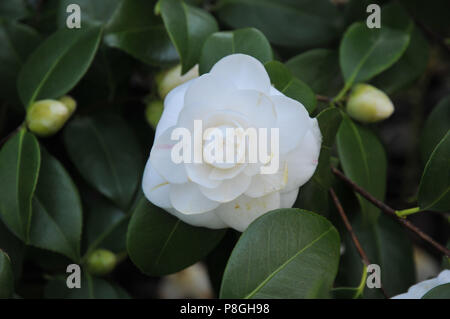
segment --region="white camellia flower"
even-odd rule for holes
[[[427,293],[432,289],[438,286],[450,283],[450,270],[444,270],[436,277],[416,284],[410,287],[406,293],[402,294],[392,297],[392,299],[420,299]]]
[[[143,192],[150,201],[188,224],[216,229],[230,227],[243,232],[250,223],[263,214],[274,209],[292,207],[297,197],[300,187],[310,179],[317,167],[322,139],[317,120],[310,118],[304,106],[297,101],[287,97],[271,86],[270,79],[263,65],[253,57],[242,54],[234,54],[223,58],[213,66],[210,72],[176,87],[165,97],[163,113],[156,130],[155,139],[143,177]],[[262,174],[261,167],[270,165],[274,161],[272,145],[268,147],[269,161],[256,163],[248,162],[232,164],[208,162],[177,163],[172,160],[172,148],[180,141],[171,139],[175,128],[185,128],[192,132],[196,120],[202,120],[203,129],[216,128],[223,131],[227,128],[252,128],[279,129],[279,161],[278,170],[272,174]],[[199,146],[194,139],[193,148]]]

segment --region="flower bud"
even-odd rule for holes
[[[389,117],[394,112],[394,108],[393,104],[387,95],[379,89],[367,84],[357,84],[354,88],[348,99],[347,106],[347,113],[353,118],[359,121],[368,123],[381,121]]]
[[[152,100],[147,103],[146,112],[146,117],[149,124],[150,124],[155,130],[163,111],[163,102],[160,100]]]
[[[45,137],[53,135],[60,130],[69,118],[71,114],[70,108],[60,101],[47,99],[48,100],[41,100],[36,102],[30,106],[27,112],[26,121],[29,130],[39,136]]]
[[[76,109],[77,105],[76,101],[70,96],[66,95],[62,97],[58,100],[62,103],[67,107],[71,115],[72,114],[73,114]]]
[[[117,262],[117,258],[115,254],[108,250],[104,249],[98,249],[93,252],[88,258],[86,265],[87,270],[90,274],[94,275],[103,276],[108,274],[113,271],[116,266]]]
[[[182,68],[180,64],[172,68],[161,72],[156,75],[156,81],[157,85],[158,93],[161,99],[164,99],[167,94],[174,88],[190,80],[199,76],[199,72],[198,65],[195,65],[193,68],[183,75],[181,73]]]

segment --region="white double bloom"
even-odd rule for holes
[[[310,118],[307,111],[301,103],[285,96],[271,86],[269,77],[263,65],[252,57],[240,53],[225,57],[215,64],[210,72],[177,87],[168,94],[164,102],[164,111],[156,129],[155,140],[145,170],[143,180],[143,190],[145,195],[151,202],[191,225],[217,229],[230,227],[243,232],[253,220],[273,209],[292,207],[297,197],[300,187],[310,179],[317,166],[321,143],[321,134],[316,119]],[[262,164],[249,162],[220,164],[208,162],[175,163],[172,159],[172,149],[179,141],[170,139],[175,128],[185,128],[192,132],[195,120],[202,120],[203,130],[210,128],[252,128],[279,129],[279,168],[274,174],[261,174],[261,165],[271,165],[270,161]],[[196,140],[192,146],[196,148]]]

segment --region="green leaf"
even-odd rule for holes
[[[172,64],[178,60],[178,55],[168,35],[160,18],[154,15],[154,1],[144,1],[124,0],[121,3],[109,23],[106,30],[105,43],[110,46],[124,51],[147,64],[158,66]]]
[[[6,18],[15,20],[19,20],[24,18],[28,15],[28,11],[24,0],[2,0],[0,3],[0,18]]]
[[[273,44],[288,47],[315,47],[325,45],[334,40],[338,36],[336,25],[338,14],[336,7],[330,1],[284,0],[224,0],[219,3],[218,12],[219,18],[228,25],[233,28],[254,27],[262,31]]]
[[[139,146],[132,130],[122,118],[110,114],[106,114],[101,116],[78,118],[70,122],[66,127],[63,134],[64,143],[70,158],[80,173],[92,186],[122,209],[127,210],[138,186],[143,168],[142,157]]]
[[[429,159],[425,167],[419,187],[418,196],[419,207],[423,210],[433,210],[437,211],[448,212],[450,205],[450,130],[448,130],[446,134],[434,150]]]
[[[88,213],[85,228],[86,241],[89,251],[99,247],[118,253],[126,250],[126,237],[128,216],[120,209],[115,206],[108,200],[101,196],[92,194],[86,195],[83,198]]]
[[[381,272],[381,282],[389,297],[405,292],[415,281],[415,273],[412,246],[411,242],[402,226],[390,217],[383,214],[379,216],[376,223],[368,223],[364,221],[364,217],[360,214],[356,214],[352,220],[352,226],[356,235],[367,255],[369,260],[373,264],[379,264]],[[343,239],[346,248],[344,254],[341,259],[340,269],[342,269],[343,278],[338,278],[345,281],[345,285],[352,286],[356,286],[360,284],[363,265],[359,254],[356,249],[349,233],[346,230]],[[379,289],[372,289],[365,287],[363,294],[364,298],[385,298]]]
[[[308,85],[303,82],[292,75],[292,74],[286,66],[280,62],[276,61],[270,61],[265,64],[265,67],[270,77],[271,81],[275,88],[287,96],[298,101],[303,104],[309,113],[310,114],[314,111],[317,105],[317,102],[315,94]]]
[[[50,281],[45,288],[44,294],[45,298],[52,299],[129,299],[130,297],[126,291],[119,286],[97,277],[93,277],[87,273],[86,275],[82,272],[81,288],[77,289],[69,289],[66,284],[66,278],[62,277],[57,277]]]
[[[60,29],[43,42],[30,56],[25,63],[20,73],[18,81],[18,91],[23,104],[28,108],[36,99],[57,98],[65,94],[75,86],[85,73],[89,67],[95,55],[101,38],[102,30],[99,26],[94,28],[72,29]]]
[[[74,261],[78,261],[80,256],[80,246],[82,226],[82,208],[78,192],[72,180],[67,172],[58,160],[50,155],[43,149],[41,149],[41,165],[38,182],[33,199],[33,214],[30,231],[30,244],[45,249],[60,253],[66,256]]]
[[[80,6],[81,14],[81,27],[82,29],[89,25],[97,24],[102,23],[107,23],[111,17],[116,11],[120,3],[125,2],[122,0],[79,0],[75,1],[71,0],[58,0],[57,19],[58,24],[59,28],[66,28],[66,23],[67,19],[70,14],[66,12],[66,9],[69,4],[77,4]]]
[[[179,0],[160,0],[160,4],[161,14],[167,31],[181,58],[182,70],[183,74],[191,69],[194,65],[198,63],[200,58],[201,49],[207,37],[218,30],[218,26],[213,16],[207,12],[198,8],[190,6]]]
[[[340,241],[338,232],[328,220],[314,213],[297,209],[278,209],[270,212],[262,216],[252,223],[239,240],[228,262],[223,279],[220,298],[320,298],[327,297],[336,275],[339,262],[339,253]]]
[[[222,32],[217,32],[209,36],[206,40],[202,49],[199,66],[200,75],[209,72],[213,65],[225,56],[236,53],[240,53],[250,55],[256,58],[262,63],[264,63],[272,60],[273,58],[272,50],[270,44],[264,35],[259,30],[252,28],[246,28],[237,30]]]
[[[40,162],[40,152],[38,143],[35,137],[31,134],[22,129],[14,137],[7,141],[0,152],[0,216],[5,225],[18,237],[26,244],[29,240],[29,232],[32,215],[31,201],[36,187],[39,172]]]
[[[378,199],[383,201],[385,195],[387,162],[386,155],[383,146],[379,140],[370,130],[355,123],[345,114],[337,135],[337,142],[339,158],[341,162],[345,175]],[[374,221],[378,215],[380,210],[359,195],[357,195],[363,213],[369,220]]]
[[[0,87],[0,98],[6,100],[15,102],[18,101],[18,97],[16,87],[17,77],[22,66],[29,53],[33,51],[35,47],[39,44],[40,38],[36,31],[29,27],[23,24],[0,19],[0,42],[4,44],[0,48],[0,81],[2,84]]]
[[[309,85],[313,91],[319,94],[329,95],[331,96],[336,94],[342,86],[342,79],[340,74],[339,61],[337,51],[326,49],[314,49],[296,56],[287,61],[286,65],[293,74],[295,76]]]
[[[420,149],[422,162],[426,163],[436,146],[450,129],[450,96],[448,96],[441,100],[428,117],[425,123],[420,141]]]
[[[330,107],[320,112],[317,118],[322,135],[322,144],[319,158],[319,162],[313,177],[303,186],[301,188],[298,201],[300,208],[317,212],[324,216],[328,216],[329,206],[329,189],[332,183],[331,165],[330,161],[331,155],[331,150],[334,144],[335,138],[342,120],[341,112],[336,107]]]
[[[448,284],[443,284],[436,287],[435,287],[426,293],[421,299],[450,299],[450,283],[446,283]]]
[[[429,45],[426,39],[418,27],[415,26],[411,34],[411,39],[408,48],[399,60],[390,68],[375,78],[373,82],[375,86],[388,94],[391,94],[413,83],[425,70],[427,66],[429,58]]]
[[[366,81],[385,70],[395,63],[402,55],[405,51],[410,41],[410,33],[413,26],[411,20],[399,4],[394,3],[384,7],[381,13],[381,28],[369,29],[365,23],[356,22],[349,27],[345,33],[340,46],[339,52],[340,64],[346,84],[346,87],[350,87],[353,83]]]
[[[10,257],[13,270],[15,278],[18,279],[21,275],[22,271],[22,267],[25,251],[25,245],[15,236],[10,232],[0,219],[0,250],[3,250]]]
[[[143,273],[153,276],[157,276],[169,274],[177,272],[187,267],[204,258],[218,244],[225,234],[226,230],[214,230],[198,227],[194,227],[187,224],[172,215],[153,205],[147,199],[142,198],[135,210],[129,225],[127,237],[127,248],[129,256],[134,263]]]
[[[10,298],[14,292],[14,277],[11,265],[11,262],[8,256],[0,249],[0,299]]]

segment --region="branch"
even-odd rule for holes
[[[345,225],[351,236],[353,242],[363,262],[366,267],[370,265],[371,264],[355,233],[341,204],[335,192],[334,192],[333,188],[330,188],[329,191],[335,205]],[[384,295],[387,299],[389,299],[388,295],[384,289],[382,283],[381,285],[381,290]]]
[[[416,234],[425,241],[429,243],[444,255],[450,258],[450,250],[440,244],[423,232],[408,220],[397,216],[396,211],[373,196],[365,190],[359,186],[347,177],[340,171],[332,166],[332,171],[335,175],[348,184],[351,188],[362,196],[374,205],[382,210],[385,214],[389,215],[395,219],[405,227]]]

